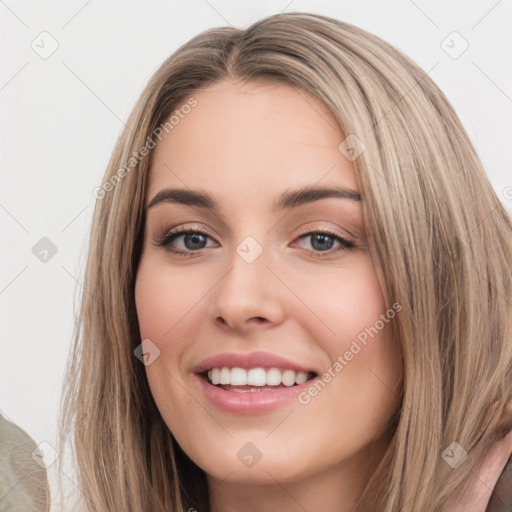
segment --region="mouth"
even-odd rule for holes
[[[246,368],[222,366],[224,367],[214,367],[200,374],[202,378],[211,385],[229,392],[245,393],[252,392],[265,392],[285,388],[289,388],[301,385],[317,377],[316,372],[308,371],[295,370],[288,368],[272,367],[268,368],[262,367]]]
[[[205,397],[213,406],[225,412],[240,414],[261,414],[278,408],[294,401],[299,393],[309,386],[311,381],[318,378],[319,372],[275,354],[263,352],[252,352],[250,353],[228,353],[218,354],[205,360],[192,370]]]

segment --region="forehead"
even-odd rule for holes
[[[310,94],[282,83],[262,84],[241,84],[231,81],[223,81],[193,94],[196,106],[180,116],[155,148],[150,173],[149,200],[162,188],[179,186],[216,191],[219,197],[233,197],[274,196],[273,192],[304,185],[338,185],[357,191],[357,184],[352,164],[337,148],[345,137],[331,112],[322,102]]]

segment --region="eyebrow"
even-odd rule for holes
[[[272,210],[275,211],[294,208],[326,198],[338,198],[351,200],[357,202],[361,200],[360,194],[356,191],[341,187],[304,187],[299,189],[284,192],[273,205]],[[212,197],[205,193],[184,189],[172,189],[166,188],[157,193],[147,206],[147,210],[161,203],[174,203],[203,208],[215,212],[219,212],[219,206]]]

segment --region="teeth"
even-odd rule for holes
[[[223,367],[220,371],[219,383],[222,385],[227,384],[231,381],[230,372],[229,368]]]
[[[262,368],[252,368],[247,373],[247,385],[257,386],[261,387],[266,385],[266,371]]]
[[[282,375],[282,382],[285,386],[289,387],[294,385],[295,383],[295,371],[291,370],[285,370],[285,371]]]
[[[281,384],[288,387],[306,382],[308,378],[308,372],[296,371],[289,369],[282,371],[278,368],[271,368],[267,370],[261,367],[249,369],[221,367],[222,368],[213,368],[207,372],[208,378],[212,384],[216,385],[251,386],[259,387],[270,386],[278,386]]]
[[[230,380],[229,384],[234,385],[241,385],[239,386],[247,385],[247,373],[245,369],[235,367],[231,369],[230,376]]]
[[[212,384],[216,385],[220,383],[220,370],[217,368],[215,368],[209,371],[209,377],[212,382]]]
[[[308,375],[308,373],[306,372],[297,372],[295,378],[295,383],[297,384],[301,384],[307,381]]]
[[[281,379],[281,373],[279,369],[275,368],[272,368],[266,372],[266,381],[267,385],[275,386],[281,384],[282,380]]]

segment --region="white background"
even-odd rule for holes
[[[398,47],[428,72],[452,102],[482,158],[494,188],[510,211],[512,200],[503,190],[512,185],[512,87],[512,30],[512,4],[511,0],[462,1],[405,0],[399,1],[262,1],[207,0],[167,1],[113,1],[99,0],[26,2],[7,0],[0,2],[0,223],[1,249],[0,298],[1,331],[0,384],[0,412],[31,434],[37,444],[44,441],[56,446],[57,410],[64,367],[70,342],[84,264],[90,219],[94,205],[93,189],[99,185],[114,144],[142,88],[159,65],[182,44],[201,31],[216,26],[232,25],[241,29],[264,16],[281,12],[310,11],[333,17],[363,27]],[[468,48],[457,60],[450,57],[440,44],[455,30],[470,44]],[[45,235],[57,246],[58,253],[45,264],[33,255],[31,248]],[[59,43],[57,51],[43,60],[30,46],[40,43],[43,30]],[[462,41],[451,37],[447,42],[457,49]]]

